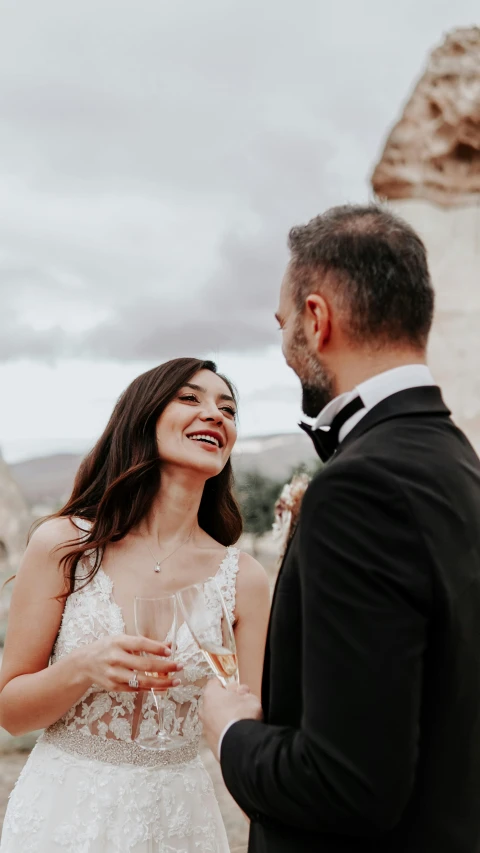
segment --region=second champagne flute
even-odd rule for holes
[[[180,590],[177,595],[180,610],[190,631],[213,671],[224,687],[231,683],[238,684],[238,673],[237,656],[235,640],[226,605],[221,591],[214,578],[210,578],[206,581]]]

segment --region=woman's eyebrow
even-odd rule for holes
[[[186,382],[182,387],[186,387],[191,388],[191,389],[202,393],[206,393],[206,389],[193,383]]]

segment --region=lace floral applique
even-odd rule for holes
[[[92,581],[76,591],[67,599],[60,629],[52,656],[53,662],[79,647],[105,636],[124,633],[125,627],[121,610],[114,600],[112,579],[100,568]],[[181,674],[182,685],[169,691],[165,704],[165,724],[167,729],[190,740],[198,738],[202,732],[198,713],[199,703],[210,669],[192,637],[186,625],[181,625],[177,640],[177,658],[185,666]],[[126,741],[131,741],[136,695],[129,693],[103,691],[94,685],[64,717],[63,722],[68,730]],[[227,611],[232,624],[235,620],[236,580],[238,569],[239,552],[237,548],[229,547],[215,577],[226,603]],[[142,702],[140,724],[142,733],[154,727],[156,716],[155,699],[147,693]],[[93,565],[93,554],[89,554],[79,568],[78,581],[79,586]],[[220,626],[220,612],[211,614]]]

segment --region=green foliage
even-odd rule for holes
[[[237,484],[237,495],[241,508],[246,532],[260,537],[271,529],[274,518],[274,506],[282,488],[283,484],[264,476],[258,472],[252,471],[244,474]]]
[[[308,465],[305,462],[299,465],[292,469],[289,477],[286,482],[288,482],[296,475],[306,473],[311,479],[323,468],[324,464],[318,457],[314,462]]]
[[[285,483],[289,482],[294,475],[305,473],[310,477],[315,476],[324,464],[319,459],[310,465],[303,464],[292,469],[288,477],[281,482],[265,476],[257,471],[246,472],[238,478],[236,488],[236,496],[239,501],[244,521],[245,532],[257,536],[261,536],[271,530],[274,519],[274,507]]]

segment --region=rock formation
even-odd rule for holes
[[[402,117],[387,140],[383,155],[373,174],[372,182],[375,193],[414,227],[425,242],[436,295],[436,309],[429,354],[430,365],[456,420],[480,452],[480,375],[478,369],[480,361],[480,28],[456,30],[446,36],[443,44],[433,52],[424,75],[416,87]]]
[[[387,199],[420,198],[445,206],[469,203],[480,191],[480,28],[456,29],[447,35],[442,45],[433,51],[424,74],[415,88],[402,116],[387,140],[382,157],[374,172],[372,179],[373,188],[378,197]]]

